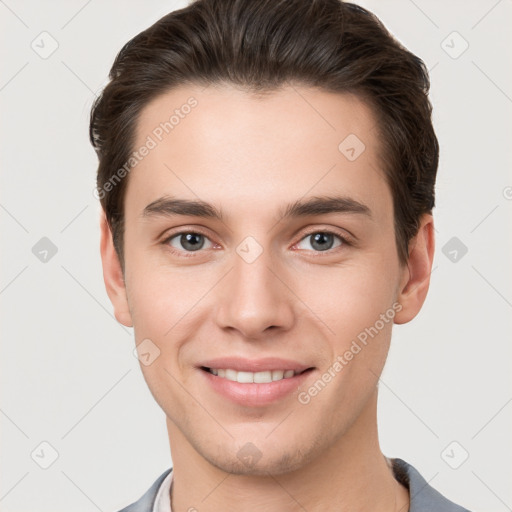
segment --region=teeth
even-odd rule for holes
[[[256,372],[238,371],[231,369],[209,369],[209,372],[215,375],[228,380],[241,383],[268,383],[281,380],[284,378],[291,378],[296,374],[294,370],[276,370]]]
[[[237,373],[235,370],[227,369],[225,371],[225,377],[227,380],[236,381],[237,381]]]
[[[273,370],[272,373],[272,379],[273,381],[282,379],[284,377],[284,373],[286,373],[282,370]]]
[[[254,381],[255,374],[251,372],[247,372],[241,371],[237,372],[233,370],[227,370],[226,373],[226,378],[230,379],[229,378],[228,375],[232,375],[233,379],[230,380],[235,380],[240,383],[253,383]]]

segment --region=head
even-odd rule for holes
[[[400,45],[371,13],[356,5],[335,0],[261,0],[200,0],[169,14],[128,42],[118,54],[110,73],[110,81],[96,101],[91,112],[90,136],[99,158],[97,190],[103,210],[101,247],[106,287],[118,321],[134,328],[136,343],[150,353],[151,364],[141,360],[141,369],[153,395],[167,415],[169,430],[186,440],[198,455],[224,470],[241,473],[278,472],[300,467],[315,458],[375,408],[376,385],[387,355],[393,323],[409,322],[421,308],[427,292],[434,247],[432,215],[439,146],[432,126],[428,76],[423,62]],[[264,364],[277,358],[305,370],[294,391],[268,403],[228,398],[212,384],[209,364],[238,364],[214,361],[227,356]],[[247,465],[242,460],[248,445],[258,452],[258,464]],[[294,418],[275,428],[289,410]]]

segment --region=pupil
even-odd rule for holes
[[[188,250],[195,251],[201,249],[204,244],[204,240],[202,234],[190,233],[181,235],[181,241],[180,239],[181,244],[184,248]]]
[[[323,251],[328,250],[332,247],[333,243],[333,235],[326,233],[317,233],[313,235],[312,246],[319,251]]]

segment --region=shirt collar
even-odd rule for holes
[[[470,512],[465,509],[449,501],[433,488],[429,484],[414,467],[398,457],[392,459],[388,459],[391,463],[394,475],[397,481],[403,485],[409,490],[410,500],[410,507],[408,512],[429,512],[433,511],[460,512]],[[171,512],[170,494],[173,478],[173,471],[171,469],[160,485],[153,504],[152,512]]]

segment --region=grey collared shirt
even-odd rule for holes
[[[429,485],[415,468],[400,458],[390,459],[395,478],[409,490],[410,500],[410,507],[408,512],[468,512],[470,511],[450,501]],[[172,477],[172,467],[160,475],[144,495],[137,501],[118,512],[171,512],[169,493]]]

